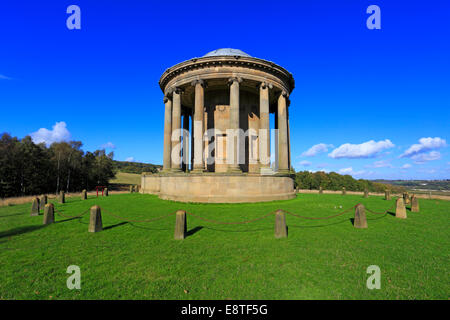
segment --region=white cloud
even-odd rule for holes
[[[125,159],[125,161],[130,162],[134,162],[135,161],[134,157],[129,157]]]
[[[365,173],[365,170],[355,171],[354,171],[352,167],[347,167],[349,168],[343,168],[339,170],[339,173],[345,175],[360,175]]]
[[[367,158],[372,157],[383,150],[394,147],[394,144],[388,139],[376,142],[373,140],[368,141],[361,144],[353,144],[347,143],[342,145],[335,149],[330,153],[328,155],[329,157],[337,159],[342,158]]]
[[[437,172],[436,169],[419,169],[418,172],[423,173],[429,174],[433,174]]]
[[[67,130],[66,123],[63,121],[59,122],[56,122],[51,131],[45,128],[41,128],[37,131],[30,134],[34,143],[38,144],[44,142],[47,146],[55,142],[68,141],[71,137],[71,133]]]
[[[102,149],[115,149],[116,147],[112,142],[108,142],[102,145],[101,146]]]
[[[412,167],[412,165],[407,163],[408,164],[404,164],[401,168],[402,169],[407,169]]]
[[[299,164],[303,166],[310,166],[312,163],[308,161],[304,160],[306,161],[301,161]]]
[[[383,160],[379,160],[381,161],[376,161],[372,164],[364,166],[367,168],[380,168],[387,167],[391,168],[393,167],[391,163],[390,162]]]
[[[320,153],[327,152],[328,152],[328,148],[333,148],[334,146],[330,144],[329,144],[320,143],[313,146],[309,149],[301,154],[301,156],[305,156],[310,157],[314,156]]]
[[[4,75],[0,74],[0,79],[5,80],[11,80],[13,79]]]
[[[435,150],[446,146],[446,140],[439,138],[441,137],[437,137],[433,138],[429,137],[427,138],[423,138],[419,139],[419,144],[414,144],[409,147],[401,156],[400,154],[400,158],[407,157],[412,157],[419,154],[433,150]]]
[[[442,157],[441,156],[440,152],[436,151],[432,151],[428,153],[422,153],[411,156],[411,159],[415,160],[414,162],[417,164],[422,164],[428,161],[438,160]]]
[[[343,168],[339,170],[339,173],[342,174],[347,174],[353,172],[353,171],[352,167],[348,167],[350,168]]]

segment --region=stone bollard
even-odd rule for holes
[[[364,191],[364,198],[368,198],[368,191],[366,188]]]
[[[403,198],[399,197],[396,201],[396,217],[398,218],[405,219],[407,218],[405,205],[404,204]]]
[[[419,204],[418,199],[414,194],[411,198],[411,212],[419,212]]]
[[[44,210],[43,224],[46,225],[53,223],[54,223],[54,205],[51,203],[45,205]]]
[[[105,188],[104,191],[104,196],[107,196],[105,197],[109,196],[108,189],[109,188]]]
[[[48,203],[48,199],[47,195],[42,195],[39,200],[40,210],[44,210],[45,209],[45,205]]]
[[[284,212],[281,210],[277,210],[275,214],[275,238],[285,238],[288,236],[287,231],[286,221],[285,212]]]
[[[181,240],[185,239],[187,231],[187,229],[186,212],[182,210],[178,210],[176,213],[176,220],[174,238],[176,240]]]
[[[403,193],[404,206],[405,205],[410,204],[410,198],[408,192],[407,192]]]
[[[296,189],[296,193],[299,193],[299,188],[297,187]]]
[[[32,201],[31,212],[31,216],[38,216],[39,214],[39,200],[38,198],[34,198]]]
[[[319,192],[319,194],[323,194],[323,189],[320,185]]]
[[[391,200],[390,190],[385,190],[385,200]]]
[[[346,190],[344,186],[342,189],[342,195],[346,195]]]
[[[65,203],[65,195],[64,191],[60,191],[59,197],[58,199],[59,203]]]
[[[97,205],[95,205],[91,207],[90,212],[90,220],[88,232],[97,232],[102,231],[103,227],[102,228],[102,223],[101,208]]]
[[[368,227],[365,213],[365,209],[364,205],[360,204],[358,204],[355,209],[354,226],[356,228],[366,228]]]
[[[135,188],[136,192],[138,192],[140,191],[140,185],[136,185],[136,190]]]

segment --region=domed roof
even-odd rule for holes
[[[251,56],[244,52],[238,49],[228,48],[221,48],[210,52],[203,56],[203,57],[218,56],[236,56],[251,57]]]

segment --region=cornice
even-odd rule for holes
[[[272,62],[265,60],[251,57],[233,56],[212,56],[210,57],[194,58],[175,65],[164,72],[160,79],[159,84],[162,91],[164,92],[165,88],[170,81],[180,75],[189,71],[212,67],[231,67],[236,66],[263,71],[273,75],[281,80],[289,86],[289,94],[294,89],[295,83],[292,74],[280,66]]]

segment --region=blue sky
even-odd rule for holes
[[[115,159],[124,160],[131,157],[141,162],[162,163],[164,107],[158,81],[165,69],[177,63],[222,47],[238,48],[253,56],[273,61],[289,70],[294,75],[296,87],[291,96],[290,118],[292,163],[296,170],[321,170],[348,173],[358,178],[420,179],[450,179],[450,76],[450,1],[341,1],[276,1],[171,1],[18,1],[3,1],[0,6],[0,131],[20,137],[40,131],[33,136],[48,139],[73,139],[82,141],[84,150],[94,150],[103,146],[115,153]],[[69,30],[66,26],[66,7],[76,3],[81,9],[81,30]],[[368,30],[366,8],[373,3],[381,8],[381,30]]]

